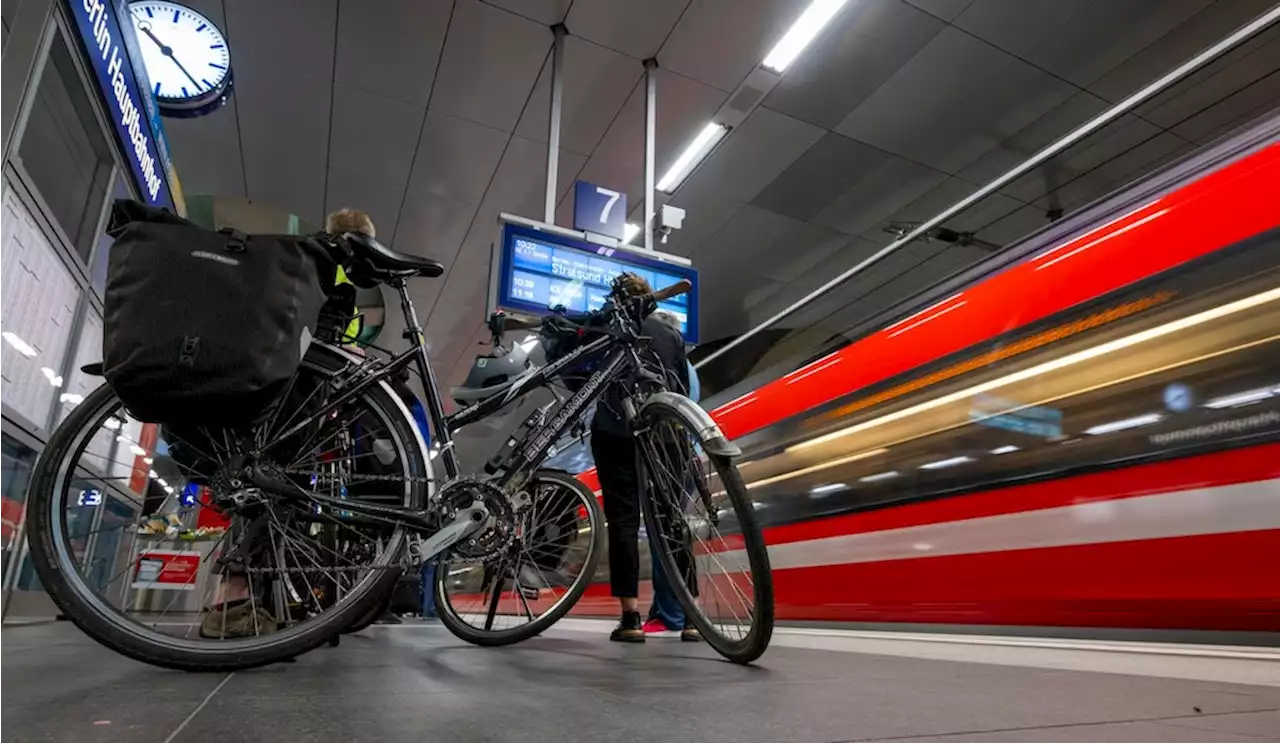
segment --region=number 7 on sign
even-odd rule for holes
[[[608,224],[610,212],[615,204],[621,196],[621,193],[604,187],[596,186],[596,192],[607,199],[601,211],[600,219],[599,220],[601,224]]]

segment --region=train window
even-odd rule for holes
[[[1280,232],[1274,232],[1035,326],[1015,336],[966,352],[831,405],[779,435],[763,454],[750,457],[742,470],[764,522],[775,524],[907,500],[938,496],[1280,438]]]

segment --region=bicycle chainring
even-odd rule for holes
[[[505,491],[488,481],[477,478],[464,477],[445,484],[439,494],[439,505],[450,510],[458,510],[469,507],[477,500],[481,501],[489,512],[488,521],[480,531],[452,547],[452,552],[463,558],[486,560],[504,552],[510,545],[515,537],[516,518],[508,495]]]

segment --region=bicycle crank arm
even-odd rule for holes
[[[416,559],[423,562],[430,560],[454,545],[481,530],[488,521],[489,513],[481,501],[477,500],[469,507],[460,509],[455,517],[447,523],[438,531],[418,544]]]

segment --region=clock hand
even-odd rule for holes
[[[171,50],[168,51],[170,52],[166,54],[191,82],[195,87],[198,92],[202,89],[200,84],[173,55]]]
[[[151,30],[151,24],[145,21],[140,20],[138,24],[139,29],[145,34],[159,47],[162,54],[170,59],[194,85],[197,91],[201,90],[200,84],[185,68],[176,58],[171,47],[163,43]]]

